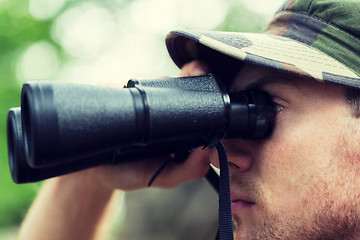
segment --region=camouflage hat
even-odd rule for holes
[[[317,80],[345,85],[360,88],[360,0],[287,0],[276,14],[264,33],[259,34],[253,33],[198,31],[171,31],[166,40],[168,50],[175,64],[181,67],[187,62],[196,59],[203,60],[219,71],[225,72],[236,64],[240,64],[239,60],[275,69],[281,71],[293,73],[302,76],[311,77]]]

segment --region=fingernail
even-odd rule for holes
[[[193,71],[193,75],[197,76],[204,75],[208,74],[208,70],[204,67],[200,66],[197,66]]]

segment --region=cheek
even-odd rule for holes
[[[314,192],[314,186],[319,182],[319,178],[330,171],[330,164],[336,143],[333,139],[338,139],[338,133],[337,129],[333,127],[336,121],[330,124],[324,123],[324,118],[318,119],[311,117],[303,116],[298,118],[290,124],[278,125],[272,137],[268,141],[264,141],[259,149],[258,168],[264,190],[265,196],[273,209],[280,208],[292,209],[303,208],[306,201]]]

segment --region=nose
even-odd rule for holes
[[[229,162],[229,166],[230,170],[235,170],[243,172],[249,171],[251,169],[253,162],[252,156],[249,148],[249,144],[242,140],[228,139],[222,141],[225,147],[227,154]],[[219,168],[219,160],[217,152],[215,148],[211,149],[210,157],[210,161],[215,167]]]

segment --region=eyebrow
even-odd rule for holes
[[[295,77],[285,76],[287,75],[283,76],[266,76],[258,79],[254,82],[247,85],[244,89],[245,90],[256,90],[260,89],[269,84],[283,84],[287,85],[298,86],[299,84],[299,79]]]

